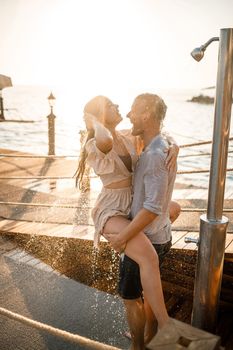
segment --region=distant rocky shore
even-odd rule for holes
[[[213,104],[214,102],[214,97],[212,97],[200,94],[200,95],[192,97],[189,101],[188,99],[187,102],[192,102],[204,104]]]

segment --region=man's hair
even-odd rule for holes
[[[147,93],[143,93],[145,94],[138,95],[135,100],[135,101],[139,101],[140,100],[145,102],[146,110],[148,110],[151,112],[151,116],[152,116],[155,118],[162,124],[163,121],[165,117],[167,109],[167,107],[162,98],[155,94]]]

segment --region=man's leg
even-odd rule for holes
[[[149,304],[145,298],[144,300],[145,319],[146,323],[145,321],[144,339],[144,343],[147,344],[149,343],[156,334],[157,332],[158,324],[153,312]]]
[[[158,323],[152,310],[146,298],[144,298],[144,303],[145,317],[146,319],[144,336],[145,344],[148,344],[156,334],[158,329]],[[154,244],[154,247],[157,253],[158,254],[160,267],[161,267],[165,257],[169,251],[171,247],[172,243],[168,242],[169,243],[158,245]]]
[[[138,344],[144,345],[142,341],[144,335],[144,344],[148,344],[156,334],[158,325],[157,321],[149,304],[145,298],[143,303],[141,298],[134,300],[124,300],[125,308],[130,332],[125,332],[126,336],[133,340],[132,344],[135,346]],[[144,310],[143,308],[144,305]],[[144,328],[144,333],[143,331]]]
[[[145,319],[144,306],[143,302],[141,298],[137,298],[139,299],[132,299],[130,300],[124,299],[124,303],[126,311],[127,319],[130,331],[132,344],[130,349],[135,350],[143,350],[145,349],[144,342],[144,337]]]
[[[144,341],[145,315],[144,310],[144,304],[142,298],[142,288],[140,280],[140,273],[138,264],[127,256],[122,254],[120,261],[119,278],[118,291],[124,302],[128,324],[129,326],[131,336],[132,344],[130,350],[145,350]]]
[[[145,320],[147,324],[147,332],[146,334],[148,342],[155,335],[156,331],[156,320],[152,311],[147,302],[146,303],[146,321],[145,316],[144,304],[142,300],[142,287],[140,279],[140,272],[138,264],[127,256],[122,254],[120,261],[119,280],[118,291],[124,302],[132,340],[132,350],[145,350],[144,343]],[[172,242],[168,242],[168,243],[160,245],[154,245],[155,250],[158,251],[158,255],[161,263],[164,257],[169,250]]]

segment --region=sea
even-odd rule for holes
[[[29,86],[14,86],[2,90],[2,94],[4,103],[4,111],[6,122],[0,122],[0,148],[33,153],[40,155],[47,155],[48,151],[48,121],[47,117],[51,111],[48,102],[48,98],[50,91],[47,87]],[[214,109],[214,104],[201,104],[188,101],[193,97],[201,94],[213,97],[215,96],[215,88],[208,88],[206,89],[165,89],[156,92],[163,98],[168,107],[163,130],[173,136],[179,145],[186,145],[211,140],[213,135]],[[80,148],[80,131],[85,128],[83,121],[83,108],[86,101],[78,96],[75,97],[69,94],[66,89],[63,94],[61,89],[56,96],[56,103],[54,108],[55,120],[55,149],[56,155],[78,156]],[[211,144],[208,145],[196,146],[181,148],[178,161],[178,166],[179,170],[188,170],[209,169],[210,165]],[[130,108],[132,101],[130,97],[125,96],[118,101],[112,101],[119,104],[119,108],[124,119],[119,126],[119,129],[131,128],[128,120],[124,117]],[[183,183],[190,183],[197,182],[202,183],[204,187],[208,186],[209,175],[204,173],[202,174],[187,174],[179,175]],[[229,142],[228,168],[233,168],[233,142]],[[233,179],[232,172],[227,173],[227,181],[233,184]],[[233,135],[233,121],[231,117],[231,130],[230,134]]]

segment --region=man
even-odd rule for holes
[[[169,169],[166,166],[166,158],[167,154],[164,151],[168,146],[166,141],[161,134],[161,128],[166,112],[166,106],[164,102],[159,96],[149,93],[140,95],[134,100],[129,116],[131,122],[133,126],[132,133],[135,137],[140,135],[144,143],[144,149],[141,154],[134,173],[134,179],[133,200],[131,210],[131,223],[120,233],[114,238],[113,247],[117,250],[142,229],[154,246],[160,258],[160,263],[171,246],[171,223],[169,217],[169,206],[171,199],[176,173],[176,166]],[[145,349],[144,342],[144,328],[145,330],[145,342],[147,343],[152,339],[156,332],[156,321],[147,300],[143,300],[139,269],[138,264],[125,255],[120,264],[120,270],[119,293],[123,299],[125,304],[132,341],[132,350],[141,350]]]

